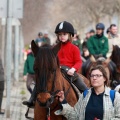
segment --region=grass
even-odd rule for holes
[[[26,94],[24,90],[21,90],[20,94],[22,94],[22,95]]]

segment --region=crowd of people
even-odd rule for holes
[[[57,37],[57,43],[62,44],[58,53],[58,58],[61,66],[64,66],[69,70],[66,72],[69,77],[70,75],[73,80],[75,75],[77,79],[72,81],[78,88],[81,92],[81,94],[78,101],[73,108],[70,106],[65,99],[63,90],[62,92],[61,90],[57,95],[59,100],[61,104],[61,109],[55,112],[56,115],[63,115],[69,120],[119,120],[120,118],[120,95],[118,92],[112,93],[114,98],[113,102],[111,99],[111,90],[109,86],[108,85],[108,79],[107,74],[104,68],[100,65],[96,66],[90,70],[89,77],[91,87],[89,90],[83,81],[82,79],[77,76],[77,73],[82,66],[82,61],[81,56],[82,56],[86,59],[87,59],[92,55],[95,57],[103,57],[105,58],[110,57],[112,50],[112,45],[120,45],[119,35],[117,31],[117,27],[115,24],[111,24],[109,28],[108,30],[107,28],[107,36],[104,35],[105,25],[102,23],[98,23],[96,26],[96,30],[91,29],[90,31],[86,33],[86,36],[82,44],[79,37],[79,36],[74,28],[72,24],[66,21],[65,21],[58,23],[55,29],[55,33]],[[45,43],[46,43],[50,44],[50,40],[46,34],[43,36],[42,32],[38,33],[38,37],[35,41],[38,46],[40,46]],[[33,92],[30,92],[31,96],[29,100],[27,101],[23,101],[23,104],[29,106],[27,107],[33,106],[36,99],[36,87],[35,85]],[[86,96],[84,96],[84,92],[87,90],[88,91]],[[28,78],[30,74],[34,74],[34,72],[32,73],[28,71]],[[33,59],[32,63],[35,60]],[[27,72],[25,72],[26,76]],[[27,64],[26,62],[25,65]],[[32,66],[33,68],[33,63]]]
[[[82,45],[83,55],[83,57],[89,56],[91,54],[95,56],[102,56],[106,58],[109,58],[111,55],[113,49],[113,45],[117,45],[120,46],[120,35],[118,33],[117,25],[115,24],[111,24],[107,30],[106,33],[108,35],[103,34],[105,33],[105,25],[102,23],[98,23],[96,26],[96,30],[91,30],[90,32],[86,33],[86,37]],[[86,55],[86,49],[87,51],[88,49],[87,53],[88,52],[90,53]],[[93,34],[89,33],[92,31],[93,31]]]
[[[51,41],[49,37],[48,36],[48,32],[45,32],[44,35],[41,31],[40,33],[39,31],[38,36],[35,40],[36,44],[39,46],[44,45],[42,44],[47,44],[51,45]]]

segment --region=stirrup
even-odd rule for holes
[[[23,101],[22,104],[25,105],[30,108],[34,108],[34,103],[33,102],[31,103],[27,101]]]
[[[27,119],[34,120],[34,118],[28,116],[29,110],[29,108],[28,108],[25,114],[25,116]]]

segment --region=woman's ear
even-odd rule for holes
[[[31,43],[31,48],[34,55],[36,58],[36,56],[38,52],[39,48],[36,44],[34,40],[32,40]]]
[[[61,42],[58,42],[52,49],[55,55],[56,57],[57,55],[57,54],[61,47]]]

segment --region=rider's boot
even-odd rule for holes
[[[72,83],[78,88],[80,92],[82,92],[87,89],[88,89],[88,88],[84,82],[83,79],[78,76],[76,72],[75,75],[76,76],[77,76],[75,80],[73,76],[73,82]]]
[[[31,95],[30,99],[27,101],[23,101],[22,104],[28,106],[29,107],[33,107],[36,99],[36,86],[35,86]]]

